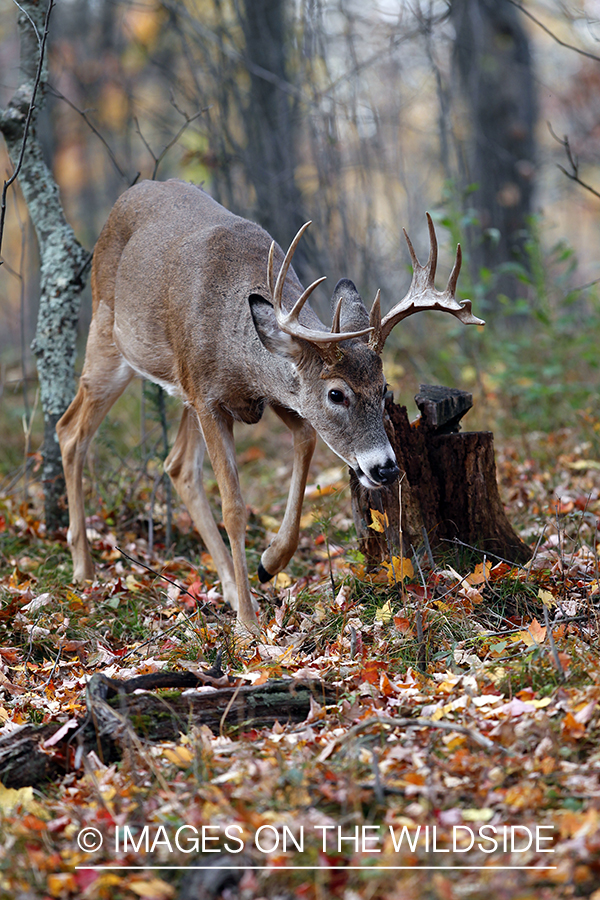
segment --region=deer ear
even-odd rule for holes
[[[258,337],[265,348],[273,354],[292,360],[296,360],[301,350],[294,338],[281,330],[278,325],[273,307],[266,299],[257,294],[250,294],[249,301],[251,314]]]
[[[335,287],[331,302],[334,316],[341,300],[339,323],[340,332],[350,332],[359,331],[369,327],[369,315],[353,282],[348,279],[341,279]],[[367,340],[366,336],[363,340]]]

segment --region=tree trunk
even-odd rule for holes
[[[528,35],[522,25],[519,11],[507,0],[451,0],[451,17],[455,27],[454,62],[459,75],[460,95],[465,101],[471,133],[467,180],[478,187],[472,196],[478,212],[484,239],[472,247],[472,254],[476,267],[485,266],[491,269],[516,259],[526,263],[523,250],[532,201],[535,147],[534,131],[536,116],[535,87]],[[514,298],[519,284],[513,275],[503,274],[497,282],[497,290]]]
[[[388,559],[399,550],[401,533],[403,554],[408,557],[424,546],[432,551],[444,551],[456,540],[494,556],[519,563],[531,558],[530,548],[515,533],[504,512],[497,486],[492,432],[458,433],[458,421],[471,405],[471,395],[455,390],[421,385],[421,392],[416,399],[423,415],[416,423],[410,424],[406,408],[386,401],[387,418],[386,429],[400,468],[400,481],[388,488],[372,491],[365,489],[352,472],[351,479],[353,514],[361,549],[370,565]],[[389,524],[383,533],[371,528],[372,511],[386,512]]]
[[[242,111],[247,141],[244,156],[247,173],[256,195],[255,218],[286,249],[300,227],[306,220],[302,211],[302,198],[295,179],[298,114],[293,89],[288,77],[286,59],[286,49],[289,45],[285,20],[286,0],[244,0],[238,9],[245,40],[245,56],[250,78],[250,88],[247,102]],[[294,256],[294,267],[301,280],[307,278],[310,240],[306,235]]]
[[[27,139],[19,181],[38,240],[41,263],[40,302],[36,333],[32,348],[36,355],[44,420],[43,473],[46,525],[50,532],[66,522],[66,510],[64,504],[64,484],[60,451],[55,430],[56,423],[74,396],[73,376],[75,360],[77,325],[81,291],[84,285],[82,272],[87,255],[77,240],[63,213],[57,184],[43,158],[41,146],[36,134],[36,112],[34,112]],[[23,0],[18,18],[21,41],[21,66],[23,81],[6,109],[0,113],[0,125],[13,165],[17,165],[23,141],[25,124],[32,99],[40,52],[38,42],[27,14],[35,24],[40,36],[44,33],[46,6],[33,0]],[[43,95],[38,91],[34,108],[39,109]],[[42,75],[41,90],[46,78]]]

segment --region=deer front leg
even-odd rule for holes
[[[189,512],[216,567],[221,583],[224,598],[237,613],[238,610],[238,598],[232,557],[225,545],[218,530],[204,489],[202,468],[206,447],[196,412],[189,407],[185,407],[176,440],[164,466],[172,481],[174,486]]]
[[[235,448],[233,434],[233,420],[228,416],[213,413],[204,407],[196,406],[207,449],[218,484],[222,502],[222,513],[225,526],[230,542],[238,601],[237,612],[238,621],[254,634],[259,634],[257,617],[250,592],[245,550],[247,513],[240,486],[235,457]]]
[[[288,564],[298,545],[300,521],[308,473],[316,442],[316,432],[308,422],[295,413],[282,407],[273,406],[274,411],[292,433],[294,453],[291,483],[284,517],[279,531],[262,555],[258,570],[258,577],[261,582],[269,581]]]

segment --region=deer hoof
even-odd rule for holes
[[[263,566],[261,561],[258,566],[257,574],[260,582],[265,583],[271,580],[275,577],[272,573],[271,575]]]

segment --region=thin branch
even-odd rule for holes
[[[506,749],[473,729],[448,720],[435,720],[423,717],[406,718],[382,716],[374,716],[362,721],[334,740],[332,745],[327,746],[321,755],[325,759],[340,746],[347,743],[350,739],[375,726],[384,727],[399,728],[403,730],[412,727],[437,729],[452,732],[457,732],[464,735],[483,748],[489,751],[498,751],[502,753],[507,753]],[[327,752],[327,757],[323,756]]]
[[[135,126],[138,134],[148,152],[154,161],[154,168],[152,173],[151,180],[155,180],[158,168],[160,164],[168,152],[178,141],[181,136],[188,127],[206,111],[205,109],[201,110],[192,116],[188,116],[184,111],[180,110],[172,99],[173,105],[177,111],[184,115],[185,121],[173,138],[167,143],[159,155],[156,156],[142,132],[137,117],[134,117]]]
[[[563,47],[571,50],[583,56],[591,59],[600,62],[600,57],[594,54],[576,46],[568,43],[562,40],[520,3],[515,0],[506,0],[518,9],[554,40],[558,44]]]
[[[17,0],[13,0],[13,3],[28,20],[29,21],[36,36],[40,53],[44,52],[43,51],[42,42],[42,38],[39,33],[38,29],[33,19],[29,13]]]
[[[566,135],[561,139],[554,131],[550,123],[546,123],[552,137],[564,148],[571,170],[569,171],[563,166],[557,163],[557,166],[568,178],[581,186],[595,196],[600,198],[600,192],[590,185],[582,180],[579,174],[579,162],[577,158],[574,154],[570,145],[568,136]]]
[[[198,598],[189,591],[181,584],[126,553],[123,549],[117,546],[116,549],[126,558],[135,564],[145,569],[154,575],[155,577],[163,579],[180,590],[180,592],[187,595],[198,604],[192,616],[198,613],[208,614],[213,617],[220,625],[226,626],[223,618],[217,613],[206,603],[199,604],[198,603]]]
[[[87,112],[80,109],[59,90],[48,82],[47,88],[53,96],[63,101],[72,109],[80,115],[93,133],[97,136],[104,146],[113,164],[120,175],[126,181],[130,180],[119,164],[113,151],[104,137],[91,121],[88,117]]]
[[[35,99],[42,77],[45,51],[49,29],[49,23],[50,15],[54,5],[54,0],[48,0],[44,26],[44,31],[40,45],[39,60],[28,111],[24,127],[22,143],[18,161],[11,177],[4,182],[0,204],[0,255],[2,245],[6,213],[6,201],[8,189],[14,182],[18,176],[23,163],[28,135],[35,108]],[[25,13],[33,26],[39,43],[39,34],[30,16]],[[22,9],[17,2],[18,8]]]

